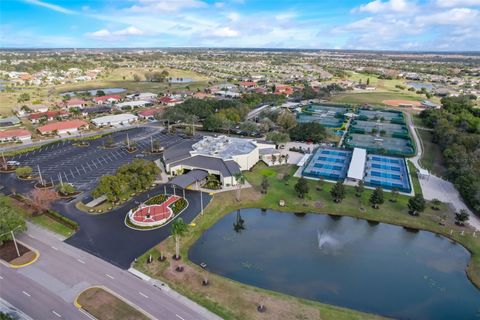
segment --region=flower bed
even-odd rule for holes
[[[153,229],[161,226],[167,223],[176,215],[182,212],[188,205],[188,201],[185,199],[175,195],[166,195],[160,194],[148,199],[145,203],[131,209],[127,214],[125,220],[125,224],[129,227],[134,229],[143,230]]]

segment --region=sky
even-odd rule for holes
[[[430,51],[480,51],[480,0],[273,0],[62,0],[0,0],[0,48],[59,48],[162,47],[212,47],[267,48],[344,49]]]

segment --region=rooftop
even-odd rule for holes
[[[198,142],[192,145],[193,152],[191,151],[192,156],[197,155],[203,155],[219,157],[226,160],[231,159],[235,156],[240,155],[247,154],[253,151],[257,146],[250,140],[228,137],[223,135],[218,137],[206,136]]]

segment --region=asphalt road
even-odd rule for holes
[[[220,319],[220,318],[194,303],[166,288],[161,289],[141,279],[94,256],[73,247],[63,242],[54,235],[38,227],[30,225],[27,234],[21,234],[18,239],[40,251],[40,257],[34,264],[18,269],[12,269],[0,264],[0,296],[25,313],[35,319],[89,319],[73,305],[75,297],[83,290],[93,285],[102,285],[112,290],[157,319],[180,320]]]

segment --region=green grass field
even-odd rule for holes
[[[422,142],[424,150],[420,162],[422,166],[434,174],[441,177],[445,177],[447,172],[446,173],[446,168],[443,163],[443,156],[441,151],[438,145],[432,142],[432,133],[429,131],[420,129],[416,129]]]

